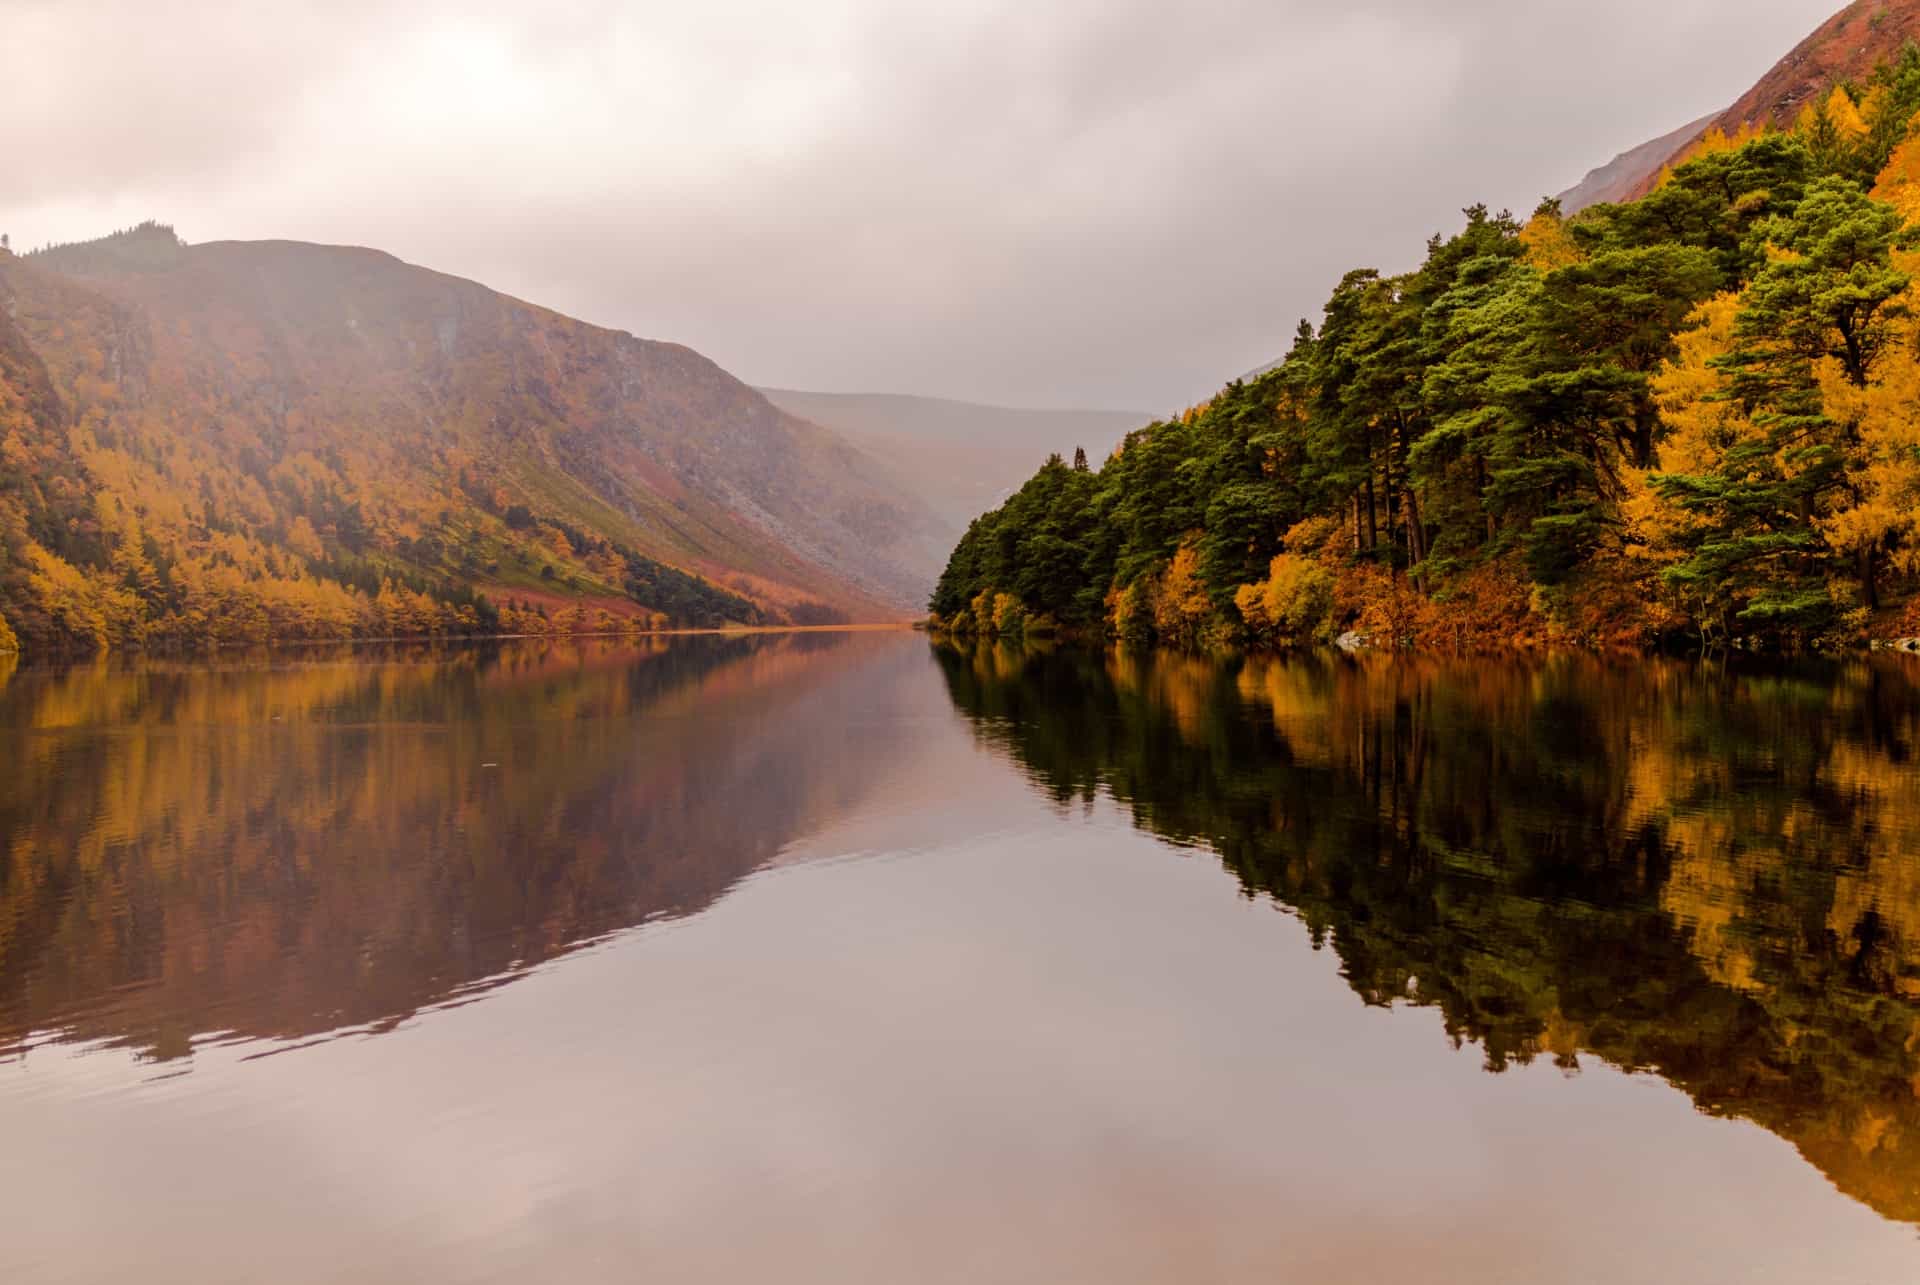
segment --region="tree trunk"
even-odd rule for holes
[[[1870,546],[1861,551],[1858,570],[1863,589],[1863,596],[1866,607],[1871,610],[1877,610],[1880,606],[1876,580],[1876,550]]]
[[[1636,408],[1633,443],[1633,458],[1635,467],[1644,470],[1651,466],[1656,412],[1650,407]]]
[[[1427,542],[1416,493],[1410,486],[1405,493],[1405,502],[1411,559],[1417,564],[1425,561],[1427,554]]]
[[[1377,549],[1378,537],[1377,504],[1371,462],[1370,461],[1365,489],[1366,509],[1367,548],[1369,552]]]
[[[1482,509],[1484,518],[1486,543],[1491,544],[1496,537],[1497,533],[1495,520],[1491,510],[1486,507],[1485,494],[1487,479],[1485,458],[1476,455],[1474,462],[1475,468],[1475,493]]]
[[[1401,540],[1399,514],[1399,494],[1394,473],[1391,447],[1393,438],[1389,434],[1386,458],[1383,462],[1383,485],[1386,512],[1385,524],[1390,544],[1393,548],[1390,552],[1398,549]]]

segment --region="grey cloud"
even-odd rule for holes
[[[599,322],[694,345],[748,379],[782,386],[917,392],[1013,403],[1173,409],[1275,353],[1349,265],[1404,266],[1472,200],[1523,209],[1625,148],[1729,101],[1832,9],[1838,0],[1618,0],[1607,6],[1543,0],[1271,0],[947,2],[718,0],[699,6],[576,0],[410,4],[0,2],[1,225],[21,243],[76,238],[148,216],[172,220],[189,239],[280,236],[370,244]]]

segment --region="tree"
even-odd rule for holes
[[[1818,181],[1791,214],[1774,218],[1760,228],[1770,247],[1767,261],[1748,290],[1736,334],[1745,342],[1731,361],[1739,394],[1753,400],[1780,400],[1808,386],[1808,364],[1825,356],[1839,360],[1849,380],[1864,386],[1873,364],[1888,342],[1894,323],[1906,314],[1905,294],[1911,278],[1891,263],[1891,251],[1913,244],[1897,211],[1870,198],[1852,183],[1832,178]]]
[[[1777,214],[1794,210],[1816,169],[1806,144],[1793,136],[1767,134],[1731,149],[1703,154],[1676,169],[1646,198],[1629,204],[1596,206],[1582,212],[1571,226],[1575,239],[1590,253],[1609,247],[1628,248],[1670,244],[1705,250],[1712,257],[1719,276],[1716,289],[1738,288],[1764,261],[1764,244],[1751,235],[1756,226]]]

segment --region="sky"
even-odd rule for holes
[[[415,0],[0,0],[0,225],[17,248],[85,238],[155,217],[191,241],[280,238],[373,246],[600,324],[693,346],[751,383],[827,391],[914,393],[1005,404],[1169,412],[1279,355],[1348,267],[1405,268],[1474,201],[1523,213],[1617,153],[1731,103],[1841,0],[646,0]]]

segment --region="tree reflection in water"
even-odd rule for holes
[[[1561,657],[1530,662],[1316,657],[1210,659],[988,645],[937,652],[954,702],[978,731],[1064,806],[1111,794],[1146,831],[1214,851],[1252,895],[1273,898],[1341,959],[1344,977],[1367,1004],[1433,1006],[1454,1040],[1479,1045],[1491,1072],[1546,1057],[1571,1072],[1587,1057],[1665,1077],[1710,1114],[1753,1120],[1788,1140],[1841,1189],[1890,1218],[1920,1223],[1920,694],[1920,669],[1899,658],[1767,667]]]

